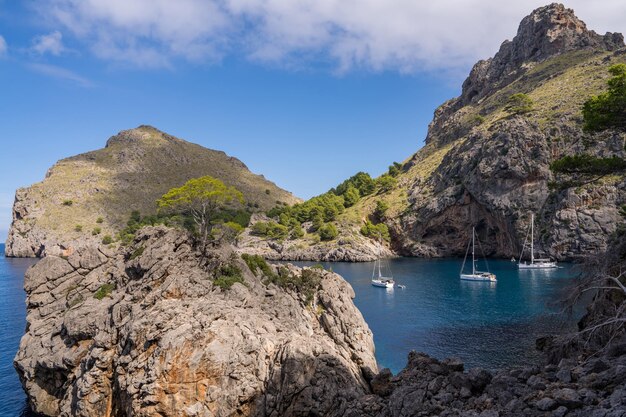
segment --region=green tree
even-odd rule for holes
[[[376,180],[376,185],[379,191],[380,192],[384,192],[389,191],[395,187],[397,182],[395,178],[388,174],[384,174]]]
[[[376,203],[376,207],[374,211],[374,215],[380,220],[384,218],[389,206],[386,202],[382,200],[378,200]]]
[[[531,112],[534,104],[531,98],[527,95],[523,93],[517,93],[510,96],[506,105],[505,110],[512,114],[525,114]]]
[[[392,176],[393,177],[395,177],[400,174],[402,168],[402,164],[397,162],[393,162],[393,164],[389,166],[388,170],[388,174]]]
[[[329,241],[335,239],[338,235],[338,231],[336,227],[331,223],[327,223],[322,226],[318,229],[318,233],[322,241]]]
[[[344,201],[344,205],[346,208],[352,206],[358,202],[360,198],[360,194],[357,188],[352,185],[348,186],[348,187],[343,195]]]
[[[592,97],[584,103],[582,110],[585,131],[599,131],[612,128],[626,130],[626,64],[617,64],[609,67],[609,71],[612,76],[607,82],[608,90],[600,95]],[[626,160],[620,157],[615,156],[607,158],[601,158],[586,154],[566,156],[553,162],[550,167],[555,174],[566,177],[564,181],[562,177],[557,185],[562,188],[566,188],[574,186],[579,186],[594,182],[608,175],[615,174],[623,174],[626,170]]]
[[[608,70],[612,77],[607,81],[608,91],[597,96],[592,97],[584,103],[582,112],[584,120],[584,128],[588,131],[600,131],[610,128],[614,128],[622,130],[626,129],[626,64],[618,64],[610,66]]]
[[[226,186],[221,180],[208,176],[188,180],[183,186],[171,189],[156,202],[160,211],[174,212],[191,216],[194,222],[204,251],[208,242],[212,225],[211,220],[219,211],[239,204],[243,204],[244,200],[242,193],[235,188]]]

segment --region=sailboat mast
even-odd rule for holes
[[[473,226],[472,233],[472,275],[475,275],[475,229]]]
[[[534,214],[531,214],[531,266],[534,262]]]

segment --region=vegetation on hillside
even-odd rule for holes
[[[608,90],[602,94],[592,97],[585,102],[582,108],[582,113],[585,130],[592,132],[612,129],[626,131],[626,64],[617,64],[609,67],[608,71],[612,76],[607,82]],[[566,156],[553,162],[550,167],[556,174],[564,175],[568,178],[561,183],[562,187],[578,186],[597,181],[605,176],[626,172],[626,160],[616,156],[605,158],[598,157],[586,154],[581,154],[570,156]]]

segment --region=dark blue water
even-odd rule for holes
[[[560,306],[555,304],[562,296],[562,292],[576,272],[574,266],[565,264],[560,269],[537,271],[518,271],[514,263],[507,261],[489,261],[490,270],[497,275],[498,283],[460,281],[459,274],[462,260],[456,259],[431,260],[404,258],[389,261],[389,266],[397,283],[406,285],[406,289],[387,289],[373,287],[370,282],[373,263],[322,263],[326,269],[330,268],[344,277],[354,288],[356,295],[355,302],[374,334],[377,359],[381,367],[389,367],[395,374],[406,365],[407,354],[412,350],[422,351],[441,359],[452,356],[461,358],[468,367],[479,366],[491,369],[541,362],[541,354],[535,350],[535,341],[538,337],[570,330],[574,327],[574,318],[558,314]],[[311,265],[303,262],[298,265]]]
[[[16,372],[13,367],[13,359],[18,348],[20,339],[25,329],[26,318],[25,294],[23,290],[23,276],[27,268],[36,262],[31,259],[13,259],[4,257],[4,245],[0,244],[0,416],[30,416],[26,403],[26,398],[23,392]]]

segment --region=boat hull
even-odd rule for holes
[[[460,280],[475,281],[495,282],[497,281],[495,275],[490,273],[479,273],[475,274],[460,274]]]
[[[558,268],[556,262],[541,262],[543,263],[523,264],[518,264],[518,268],[521,269],[547,269]]]
[[[373,286],[383,288],[393,288],[394,286],[394,281],[390,279],[373,279],[371,282]]]

